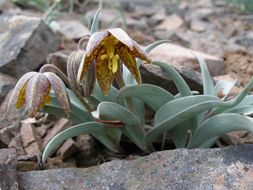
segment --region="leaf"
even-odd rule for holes
[[[239,104],[234,107],[230,109],[228,109],[224,112],[227,113],[236,113],[240,114],[249,115],[253,113],[253,95],[247,95]]]
[[[192,51],[192,53],[197,59],[200,65],[203,81],[204,95],[215,95],[214,89],[214,85],[212,79],[212,78],[208,70],[208,68],[203,57],[200,55],[196,53],[193,53]]]
[[[162,62],[157,61],[153,61],[152,63],[161,67],[164,72],[172,79],[176,86],[178,90],[182,97],[183,96],[188,96],[192,95],[191,91],[189,87],[185,81],[181,76],[174,68],[167,64]]]
[[[103,102],[99,104],[98,109],[99,115],[101,119],[106,120],[118,120],[124,123],[125,125],[122,129],[123,133],[129,137],[137,146],[143,150],[147,148],[143,140],[144,138],[144,130],[142,125],[138,118],[131,112],[129,111],[124,107],[118,104],[111,102]]]
[[[119,92],[118,97],[120,100],[124,98],[130,97],[134,97],[139,99],[141,100],[149,106],[155,111],[157,111],[161,106],[170,101],[174,99],[175,99],[174,96],[162,88],[159,87],[151,84],[140,84],[142,85],[127,86],[122,88]]]
[[[84,133],[90,134],[93,136],[104,145],[111,150],[115,152],[119,152],[120,148],[115,142],[110,139],[106,133],[106,128],[103,123],[91,122],[87,122],[89,123],[84,123],[74,126],[63,131],[59,133],[51,139],[47,145],[46,146],[43,153],[42,159],[43,163],[45,162],[47,158],[51,155],[53,150],[61,144],[67,139],[77,136]]]
[[[150,130],[147,134],[145,138],[147,143],[152,143],[155,139],[157,137],[168,130],[172,129],[179,124],[184,122],[202,112],[209,109],[220,106],[224,106],[225,103],[213,96],[200,95],[198,96],[190,96],[177,99],[171,101],[167,103],[158,110],[155,115],[154,126],[154,128]]]
[[[240,115],[238,114],[234,114],[228,113],[230,114],[222,114],[214,116],[202,123],[202,124],[197,131],[193,134],[191,144],[190,142],[189,148],[195,148],[200,146],[205,143],[211,139],[219,137],[227,133],[235,131],[239,131],[246,130],[252,132],[253,132],[253,119],[249,117]]]
[[[109,93],[107,96],[104,95],[101,90],[98,84],[96,82],[94,90],[92,94],[92,96],[101,102],[105,101],[112,102],[116,102],[118,101],[117,97],[119,92],[115,87],[111,86]],[[124,102],[122,101],[120,102],[118,102],[122,105],[124,105]]]
[[[90,31],[90,35],[91,35],[96,32],[98,31],[99,20],[99,16],[102,9],[102,5],[101,7],[99,7],[95,14],[94,19],[93,17],[93,21],[91,25]]]

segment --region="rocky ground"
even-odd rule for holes
[[[54,64],[66,71],[66,58],[71,51],[75,50],[77,41],[88,32],[89,21],[94,15],[96,8],[93,3],[84,8],[80,3],[70,14],[66,9],[55,21],[50,24],[51,29],[41,19],[43,13],[32,7],[16,7],[8,1],[0,1],[0,53],[0,148],[15,148],[18,156],[15,156],[17,167],[20,172],[35,170],[69,167],[86,167],[99,164],[115,158],[107,154],[93,138],[88,135],[81,135],[76,138],[67,140],[55,153],[43,167],[40,163],[40,155],[47,142],[57,133],[71,126],[71,122],[63,118],[57,118],[47,114],[40,113],[34,118],[26,118],[22,110],[6,117],[7,104],[11,91],[15,85],[18,78],[27,72],[39,69],[43,64],[48,63]],[[237,94],[244,85],[253,76],[253,17],[228,6],[225,1],[219,0],[212,1],[208,0],[188,1],[182,1],[175,3],[167,3],[158,0],[155,4],[151,1],[134,1],[127,2],[119,1],[113,4],[106,4],[101,17],[101,28],[112,27],[124,27],[132,38],[143,45],[147,45],[157,40],[164,39],[170,40],[172,44],[164,44],[150,53],[153,60],[161,60],[173,65],[184,78],[193,90],[202,91],[201,77],[199,73],[199,67],[190,51],[200,53],[205,58],[211,73],[215,80],[223,79],[232,81],[236,79],[240,85],[234,89],[233,94]],[[144,82],[156,84],[176,94],[176,89],[172,82],[160,69],[152,65],[142,65],[141,71]],[[253,135],[241,131],[240,133],[232,133],[218,145],[222,146],[249,143],[253,142]],[[26,175],[22,173],[22,179],[26,179]],[[128,156],[127,159],[131,159],[136,156]],[[216,180],[224,180],[224,176],[218,179]],[[252,162],[250,172],[252,173]],[[32,189],[32,186],[26,188]],[[203,156],[200,160],[202,163]],[[0,169],[1,171],[1,156]]]

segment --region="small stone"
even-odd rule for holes
[[[8,148],[15,148],[17,152],[17,155],[22,155],[26,154],[24,149],[22,145],[22,142],[21,135],[16,135],[18,136],[13,137],[10,142],[8,146]]]
[[[175,14],[174,14],[170,16],[169,16],[161,23],[156,27],[156,30],[160,30],[173,31],[178,30],[184,23],[183,19],[179,16]]]
[[[38,170],[40,169],[37,163],[36,163],[32,161],[18,161],[17,164],[17,170],[20,172],[24,172]]]
[[[32,124],[26,123],[24,124],[22,124],[20,133],[23,143],[24,148],[27,154],[31,156],[34,155],[40,155],[42,151],[42,143],[41,138],[37,135],[36,130],[36,129]]]
[[[191,30],[198,32],[204,32],[206,29],[206,24],[202,21],[197,20],[193,20],[190,25]]]
[[[59,20],[58,23],[61,29],[60,31],[66,38],[74,40],[77,40],[83,37],[84,36],[89,34],[89,29],[80,22],[81,21],[75,20]]]
[[[10,92],[10,90],[14,88],[17,81],[16,79],[8,75],[0,73],[0,103],[4,100],[5,96]]]
[[[11,140],[13,136],[9,130],[8,128],[2,128],[4,129],[0,129],[0,145],[1,143],[4,144],[5,147],[7,147]],[[1,149],[1,145],[0,147]]]
[[[71,126],[71,122],[68,120],[64,118],[62,118],[58,120],[52,128],[48,131],[46,135],[43,139],[43,148],[45,147],[50,140],[51,139],[58,133]]]
[[[20,132],[24,147],[26,147],[33,142],[36,141],[37,136],[36,132],[36,128],[31,124],[27,123],[26,124],[22,124],[21,129],[21,131]]]
[[[77,150],[77,146],[74,140],[72,138],[67,140],[66,140],[58,150],[57,149],[56,155],[62,157],[64,159],[68,158],[74,154]]]
[[[18,174],[16,168],[17,167],[16,162],[16,150],[14,149],[0,149],[0,189],[3,190],[15,190],[19,189]]]

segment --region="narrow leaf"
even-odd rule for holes
[[[211,75],[210,74],[208,68],[204,59],[201,55],[192,52],[193,55],[197,58],[198,62],[200,65],[202,75],[203,83],[203,87],[204,95],[215,95],[214,88],[214,86]]]
[[[99,21],[99,17],[102,7],[102,5],[96,12],[95,17],[94,15],[93,21],[91,25],[90,31],[90,35],[91,35],[96,32],[98,31]]]
[[[90,134],[93,136],[104,145],[111,150],[115,152],[119,152],[120,149],[118,145],[107,136],[106,132],[106,128],[103,124],[95,122],[87,122],[89,123],[84,123],[74,126],[63,131],[59,133],[49,141],[44,150],[42,158],[43,163],[45,162],[47,158],[51,155],[53,150],[67,139],[77,136],[84,133]]]
[[[157,61],[153,61],[152,63],[161,67],[162,69],[170,78],[175,84],[178,90],[182,97],[183,96],[188,96],[192,95],[191,91],[189,87],[185,81],[177,71],[172,67],[168,64],[161,62]]]
[[[228,113],[230,114],[222,114],[214,116],[204,122],[199,128],[193,135],[192,140],[189,146],[189,148],[195,148],[200,146],[205,143],[211,139],[219,137],[227,133],[235,131],[239,131],[246,130],[252,132],[253,132],[253,119],[249,117],[240,115],[238,114],[232,114]]]
[[[155,139],[157,137],[168,130],[172,129],[179,124],[184,122],[193,117],[195,117],[200,113],[206,110],[208,110],[212,108],[220,106],[224,106],[225,103],[213,96],[209,96],[201,95],[199,96],[191,96],[173,100],[169,102],[163,106],[156,112],[154,124],[154,128],[150,130],[147,134],[145,138],[147,142],[148,143],[152,143]]]

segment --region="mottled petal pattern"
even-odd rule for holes
[[[90,67],[87,73],[84,77],[84,80],[82,80],[82,85],[83,89],[84,97],[88,97],[92,94],[93,88],[94,90],[96,80],[95,75],[96,77],[95,70],[95,63],[94,60]]]
[[[153,62],[152,61],[150,57],[146,51],[136,42],[133,40],[134,48],[133,52],[132,50],[131,53],[133,56],[146,61],[149,63]]]
[[[96,77],[99,85],[102,91],[105,95],[108,95],[110,88],[112,84],[113,78],[113,74],[111,70],[109,69],[108,64],[108,60],[106,59],[101,59],[97,58],[96,63]]]
[[[48,72],[44,73],[44,74],[49,81],[51,85],[51,86],[55,93],[59,103],[62,107],[67,115],[68,114],[70,113],[70,101],[67,93],[65,84],[63,82],[55,73]]]
[[[77,81],[80,85],[82,80],[83,79],[87,72],[89,68],[92,63],[93,60],[89,57],[88,57],[85,55],[83,55],[78,71],[77,76]]]
[[[128,69],[133,75],[138,84],[140,84],[142,82],[140,72],[138,68],[137,67],[136,61],[134,57],[130,54],[126,48],[122,47],[117,49],[117,53],[119,54],[120,58],[126,66]]]
[[[100,44],[101,46],[101,42],[110,34],[106,31],[101,31],[103,32],[96,32],[93,34],[91,36],[87,44],[86,51],[88,57],[92,54],[97,54],[93,52],[97,52],[97,49],[98,51]]]
[[[39,73],[38,73],[32,77],[28,82],[26,87],[26,91],[25,93],[26,97],[26,101],[27,105],[26,107],[28,111],[29,116],[33,117],[39,110],[41,108],[49,101],[50,101],[49,93],[51,88],[51,86],[48,80],[43,74]]]
[[[108,32],[118,40],[126,46],[131,50],[135,49],[134,48],[133,40],[131,39],[125,31],[120,28],[115,28],[113,29],[109,29]]]
[[[17,83],[12,93],[8,106],[8,112],[11,108],[16,107],[18,109],[20,109],[26,102],[25,93],[26,85],[30,78],[34,76],[37,73],[35,72],[29,72],[22,76]]]

